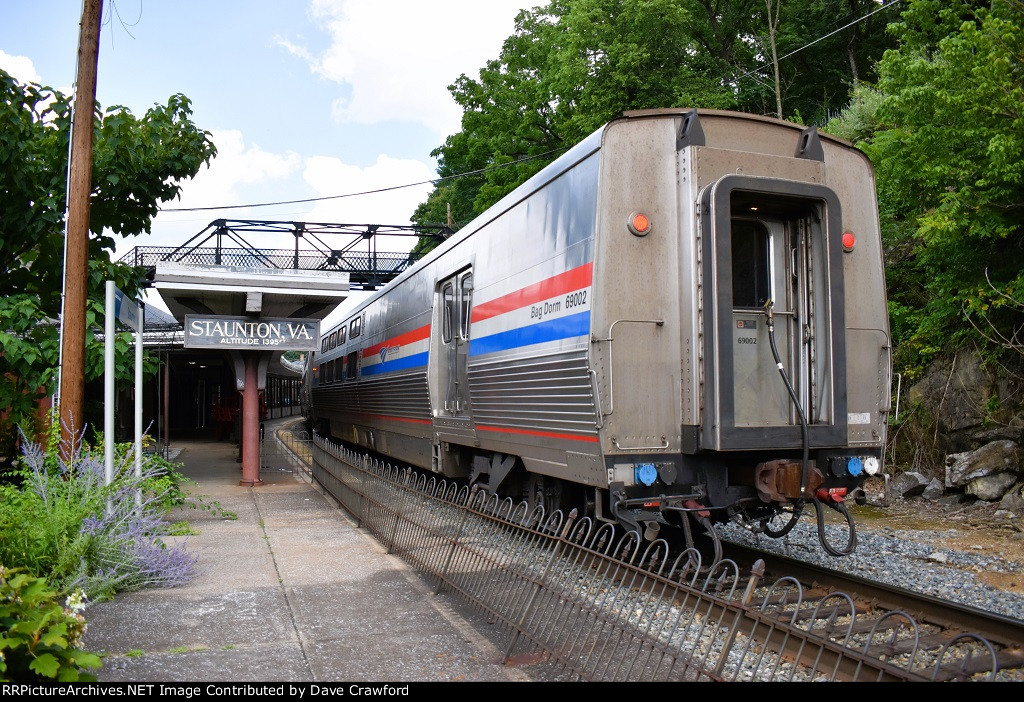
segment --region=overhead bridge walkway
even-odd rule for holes
[[[136,247],[120,260],[124,263],[147,269],[151,281],[158,265],[170,263],[194,266],[226,266],[259,269],[306,271],[330,271],[348,274],[350,290],[376,290],[412,265],[419,258],[416,254],[378,251],[378,237],[424,237],[441,241],[453,232],[444,225],[398,225],[319,223],[285,221],[217,219],[212,222],[195,236],[178,247]],[[249,240],[272,236],[279,242],[283,235],[294,236],[294,246],[290,248],[264,248]]]

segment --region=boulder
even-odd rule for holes
[[[1020,379],[1024,373],[1024,368],[1017,364],[987,364],[978,352],[962,349],[953,354],[939,358],[928,367],[918,382],[907,390],[907,399],[910,406],[919,406],[926,411],[924,416],[935,422],[937,448],[945,453],[965,452],[996,440],[1010,440],[1020,444],[1024,443],[1024,393]]]
[[[928,484],[922,493],[922,497],[928,500],[937,500],[945,494],[945,490],[942,482],[936,478],[933,478]]]
[[[1018,483],[1004,494],[999,503],[999,508],[1016,514],[1020,514],[1024,513],[1024,483]]]
[[[1024,443],[1024,427],[1010,426],[1003,426],[976,431],[971,436],[972,440],[976,442],[979,447],[989,443],[1002,440],[1007,440],[1012,441],[1018,444]]]
[[[930,482],[929,478],[918,472],[905,472],[895,477],[889,484],[890,494],[897,499],[921,495]]]
[[[1015,474],[999,472],[972,479],[965,485],[965,494],[973,495],[979,499],[989,502],[1000,500],[1011,487],[1017,482],[1018,478]]]
[[[972,480],[996,473],[1020,474],[1021,468],[1019,447],[1017,443],[1007,440],[1001,440],[987,444],[976,450],[947,455],[945,482],[946,487],[964,487]]]
[[[957,507],[973,500],[974,499],[962,493],[949,493],[935,501],[941,505],[947,507]]]
[[[928,368],[924,376],[907,392],[910,403],[925,405],[936,419],[943,443],[951,448],[963,450],[970,447],[969,431],[982,428],[986,419],[985,408],[989,399],[995,391],[996,378],[986,370],[980,356],[975,353],[960,351],[951,358],[939,359]]]

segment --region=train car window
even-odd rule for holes
[[[454,293],[454,286],[450,283],[446,283],[442,290],[442,339],[444,343],[451,343],[454,331],[455,300]]]
[[[322,339],[321,350],[323,352],[327,352],[328,348],[329,337],[325,337]]]
[[[347,331],[346,327],[342,327],[338,332],[338,346],[343,345],[346,341],[346,331]]]
[[[323,383],[326,384],[333,382],[333,369],[334,365],[333,361],[327,361],[323,366],[322,374],[323,378]]]
[[[465,273],[462,277],[460,283],[460,335],[462,339],[469,339],[470,315],[473,285],[472,273]]]
[[[346,365],[347,363],[346,376],[349,379],[355,379],[357,374],[358,360],[358,351],[353,351],[347,355]]]
[[[771,298],[770,279],[770,256],[769,233],[764,224],[758,221],[733,218],[732,223],[731,243],[732,253],[732,273],[733,307],[760,308]]]
[[[362,318],[358,317],[351,322],[349,333],[349,339],[355,339],[361,334]]]
[[[332,332],[329,338],[329,348],[334,349],[337,345],[337,332]]]

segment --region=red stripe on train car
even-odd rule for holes
[[[396,345],[403,346],[409,344],[428,338],[430,333],[430,325],[425,325],[421,327],[399,335],[364,349],[361,352],[362,357],[372,356],[378,353],[382,347]]]
[[[474,306],[470,320],[474,323],[559,295],[590,286],[592,282],[593,263],[588,263],[573,269],[482,304]]]
[[[394,416],[373,414],[362,412],[351,412],[351,414],[359,415],[368,419],[387,420],[409,423],[429,425],[432,425],[432,420],[427,419],[427,420]]]
[[[503,427],[476,425],[476,429],[480,431],[500,432],[530,436],[549,438],[563,439],[593,443],[597,443],[599,440],[597,436],[589,436],[552,432],[518,429]]]

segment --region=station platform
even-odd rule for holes
[[[179,442],[181,472],[196,482],[189,491],[237,515],[237,520],[226,519],[215,511],[187,510],[182,514],[196,533],[183,538],[189,550],[199,555],[194,579],[188,585],[118,594],[113,600],[93,604],[85,611],[88,625],[83,648],[103,656],[103,667],[95,672],[99,682],[254,682],[509,682],[529,680],[521,670],[501,664],[501,653],[442,601],[399,559],[390,555],[367,533],[301,472],[261,473],[264,486],[239,486],[240,468],[234,443],[210,441]],[[276,429],[296,419],[267,422],[266,440],[276,440]]]

